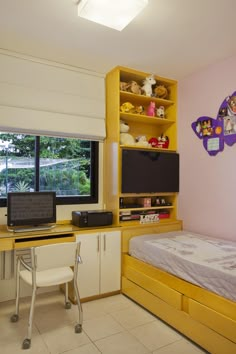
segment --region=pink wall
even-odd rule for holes
[[[183,220],[184,228],[188,230],[201,233],[206,235],[236,240],[236,143],[231,147],[225,145],[224,150],[215,156],[211,157],[203,147],[202,142],[195,134],[191,127],[191,123],[199,117],[204,115],[216,118],[220,105],[226,97],[236,91],[236,55],[226,60],[179,81],[179,100],[178,123],[178,143],[180,155],[180,190],[178,202],[178,218]]]

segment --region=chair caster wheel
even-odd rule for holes
[[[82,325],[80,324],[76,324],[75,327],[75,333],[81,333],[82,331]]]
[[[65,309],[71,309],[71,303],[70,302],[66,302],[65,305]]]
[[[22,345],[22,349],[29,349],[31,345],[31,340],[26,338],[23,342]]]
[[[10,322],[17,322],[19,320],[19,316],[16,314],[14,314],[12,315],[10,320],[12,321]]]

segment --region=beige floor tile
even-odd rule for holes
[[[94,344],[88,344],[68,351],[64,354],[99,354],[101,353],[96,347]]]
[[[86,333],[92,341],[95,341],[102,338],[118,333],[124,331],[124,328],[115,320],[108,314],[107,315],[100,317],[88,320],[83,322],[83,328]]]
[[[56,303],[54,304],[50,304],[36,305],[35,307],[34,322],[40,333],[42,333],[62,327],[66,326],[67,325],[71,325],[73,331],[73,326],[72,324],[75,320],[73,314],[71,310],[66,310],[63,303]],[[76,313],[74,310],[74,314]]]
[[[0,336],[0,353],[3,354],[20,354],[24,353],[31,354],[51,354],[47,346],[40,335],[33,332],[32,338],[31,341],[31,347],[25,351],[22,350],[22,343],[25,337],[26,336],[22,336],[20,339],[18,336],[14,337],[15,333],[13,330],[11,336],[7,341],[3,341],[1,335]]]
[[[170,344],[157,350],[153,351],[153,354],[202,354],[207,352],[199,348],[199,347],[184,339],[181,339],[180,341]]]
[[[96,341],[96,345],[103,354],[146,354],[151,353],[146,347],[136,340],[136,338],[131,335],[131,334],[127,332],[123,332],[118,334]]]
[[[84,321],[100,317],[106,315],[106,312],[104,310],[104,306],[100,306],[100,301],[102,300],[93,300],[95,301],[91,301],[84,303],[82,303]]]
[[[56,330],[51,330],[42,334],[42,337],[47,346],[48,347],[51,354],[59,354],[69,350],[71,350],[83,345],[91,343],[91,342],[88,337],[85,333],[84,331],[81,333],[76,333],[74,332],[74,328],[70,326],[66,326],[64,327],[54,329]]]
[[[89,302],[82,304],[84,317],[83,332],[79,334],[74,333],[74,325],[78,315],[77,306],[73,304],[70,310],[64,310],[64,297],[62,293],[58,291],[53,293],[39,294],[36,299],[36,304],[31,348],[27,350],[27,354],[59,354],[65,352],[68,354],[96,354],[100,353],[107,354],[144,354],[148,353],[159,354],[199,354],[205,352],[180,335],[148,312],[126,297],[122,295],[118,295]],[[21,299],[20,304],[20,320],[16,323],[11,323],[10,318],[15,310],[15,301],[8,301],[0,304],[0,352],[4,354],[16,354],[23,353],[21,348],[23,339],[27,336],[27,327],[30,305],[30,297]]]
[[[182,338],[178,333],[165,324],[159,320],[155,320],[155,321],[136,327],[129,332],[133,335],[143,344],[150,350],[152,351],[156,349],[179,340]]]
[[[13,312],[13,306],[12,309],[8,308],[9,313],[4,313],[3,315],[1,311],[0,312],[0,344],[3,345],[7,345],[8,343],[17,342],[20,347],[22,342],[27,335],[28,319],[28,310],[27,312],[23,311],[21,313],[18,321],[13,323],[9,320]],[[32,336],[36,336],[40,334],[39,333],[35,325],[33,323],[32,330]]]
[[[120,294],[112,296],[93,301],[94,305],[96,303],[98,308],[104,312],[105,313],[111,313],[125,309],[128,307],[133,305],[134,304],[131,300],[124,296]],[[86,304],[85,302],[84,306]]]
[[[117,321],[126,329],[131,329],[144,324],[147,323],[151,322],[155,320],[155,317],[145,310],[139,306],[135,304],[131,304],[128,308],[110,314]]]

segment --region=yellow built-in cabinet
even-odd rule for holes
[[[137,94],[120,90],[120,82],[126,82],[134,81],[142,87],[143,81],[150,73],[141,72],[131,69],[123,67],[116,67],[106,75],[106,129],[107,137],[105,143],[104,180],[104,200],[106,209],[111,210],[114,216],[114,224],[126,226],[140,224],[139,220],[122,221],[121,215],[124,215],[124,211],[128,213],[129,211],[164,210],[169,214],[168,218],[159,219],[162,224],[176,219],[176,215],[177,193],[153,193],[142,195],[134,193],[130,194],[121,194],[122,149],[139,149],[146,150],[176,152],[177,148],[176,130],[177,95],[177,81],[154,75],[156,81],[156,85],[164,85],[168,91],[168,96],[164,99],[155,97],[151,97],[141,94]],[[144,135],[148,141],[152,137],[160,137],[162,134],[168,136],[169,140],[169,145],[167,149],[162,148],[142,147],[135,145],[120,145],[120,120],[126,121],[130,128],[129,133],[134,137]],[[152,117],[147,115],[147,109],[151,101],[155,102],[155,107],[164,106],[165,112],[165,118]],[[142,106],[144,110],[142,114],[132,112],[123,112],[119,109],[124,102],[129,102],[135,107]],[[148,207],[132,208],[132,205],[136,204],[140,197],[150,197],[152,201],[152,206]],[[166,205],[155,205],[155,201],[157,197],[165,200]],[[125,210],[122,205],[126,206]],[[129,204],[131,207],[126,208]]]

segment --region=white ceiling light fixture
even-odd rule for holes
[[[118,0],[114,1],[110,0],[76,0],[75,2],[78,6],[78,16],[86,19],[120,31],[124,29],[146,6],[148,4],[148,0]]]

